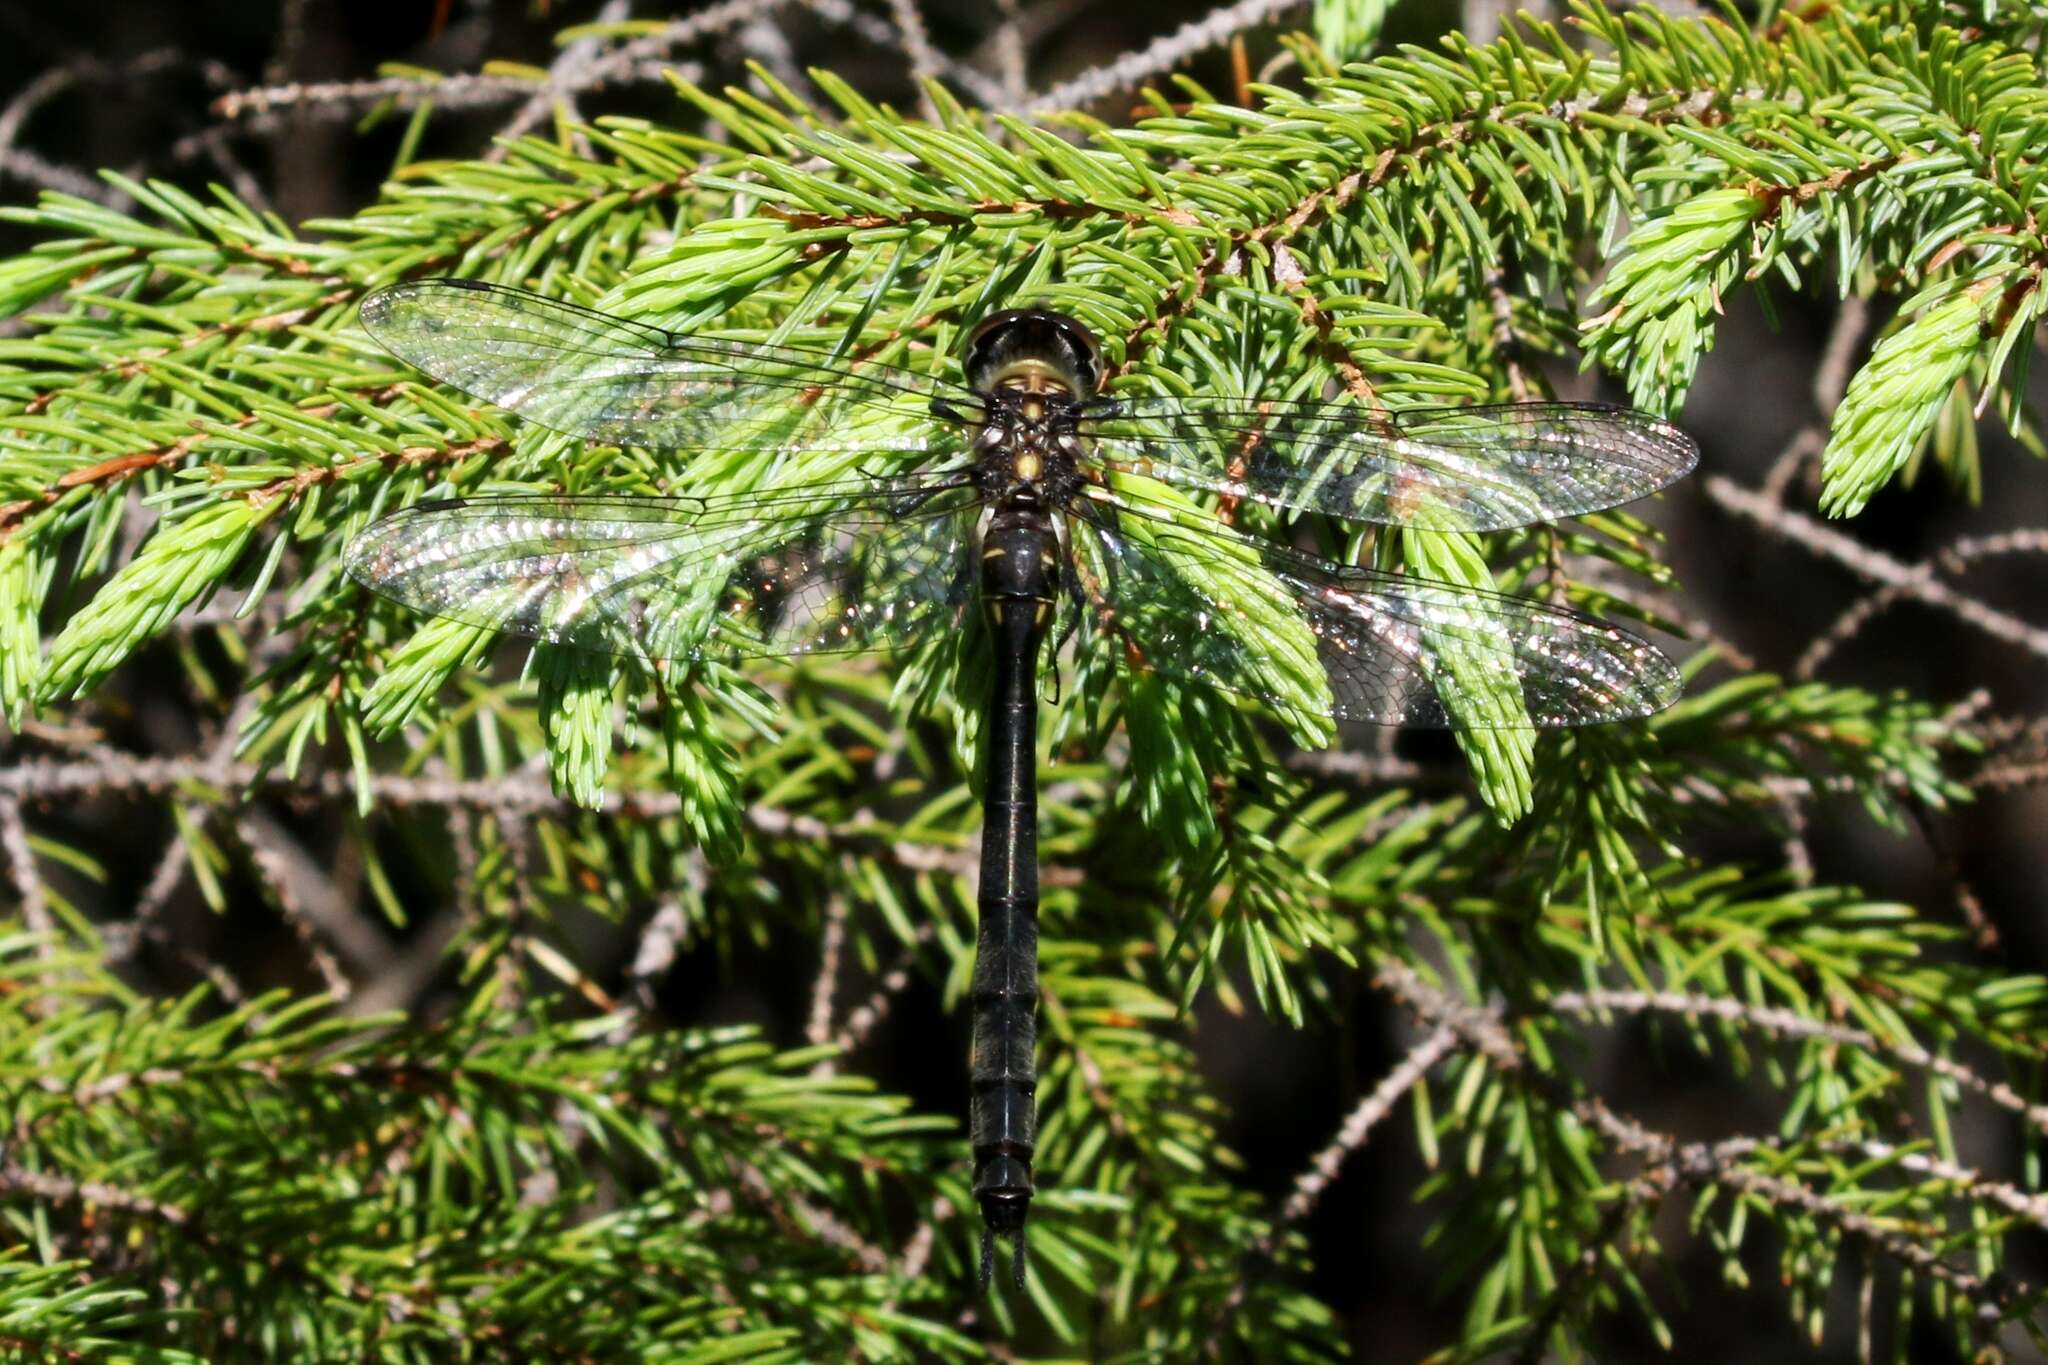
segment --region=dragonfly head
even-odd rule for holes
[[[1006,389],[1030,392],[1062,392],[1079,402],[1093,396],[1103,380],[1104,368],[1098,343],[1085,326],[1067,315],[1041,308],[1003,310],[982,320],[969,335],[963,359],[967,383],[978,391]]]

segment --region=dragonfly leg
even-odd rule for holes
[[[940,480],[904,490],[897,496],[888,499],[885,505],[891,517],[903,518],[913,514],[938,495],[969,485],[973,482],[971,473],[962,472],[948,476]],[[886,485],[891,481],[888,477],[860,467],[859,473],[879,485]]]

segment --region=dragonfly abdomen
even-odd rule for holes
[[[1058,547],[1047,512],[1034,501],[1001,506],[991,517],[981,541],[980,588],[995,655],[989,720],[976,965],[971,989],[973,1017],[970,1128],[975,1163],[974,1190],[984,1218],[981,1277],[985,1287],[992,1273],[994,1238],[1010,1239],[1014,1277],[1021,1288],[1024,1277],[1023,1231],[1033,1190],[1031,1163],[1035,1145],[1035,1013],[1037,1002],[1036,725],[1036,657],[1053,609],[1059,582]]]

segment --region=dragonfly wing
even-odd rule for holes
[[[1483,728],[1567,727],[1650,715],[1677,700],[1681,677],[1672,662],[1647,641],[1591,617],[1536,601],[1324,561],[1216,528],[1214,532],[1095,505],[1083,509],[1081,564],[1091,625],[1120,637],[1126,656],[1163,675],[1223,688],[1288,709],[1386,725]]]
[[[894,366],[849,363],[823,352],[758,343],[683,336],[517,289],[452,278],[391,285],[365,298],[360,315],[368,333],[397,356],[437,380],[506,408],[543,427],[607,443],[669,449],[845,449],[923,453],[935,448],[934,399],[942,399],[964,419],[979,412],[979,401],[964,389]],[[947,436],[945,449],[959,448],[958,436]]]
[[[971,491],[946,485],[912,492],[864,484],[852,489],[798,489],[774,497],[721,500],[532,495],[422,504],[379,519],[349,545],[346,570],[367,588],[416,610],[531,639],[610,654],[691,660],[891,649],[956,622],[970,594]]]
[[[1371,522],[1443,531],[1499,530],[1614,507],[1656,492],[1688,473],[1697,463],[1698,447],[1677,427],[1642,412],[1595,404],[1543,403],[1416,409],[1382,415],[1352,404],[1208,397],[1141,397],[1094,400],[1080,422],[1100,464],[1167,482],[1267,504]]]

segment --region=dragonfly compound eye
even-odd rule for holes
[[[983,391],[1007,386],[1028,371],[1045,373],[1078,400],[1091,397],[1102,382],[1103,370],[1099,347],[1087,327],[1071,317],[1042,308],[1001,311],[984,319],[970,334],[964,356],[964,369],[970,387]]]

